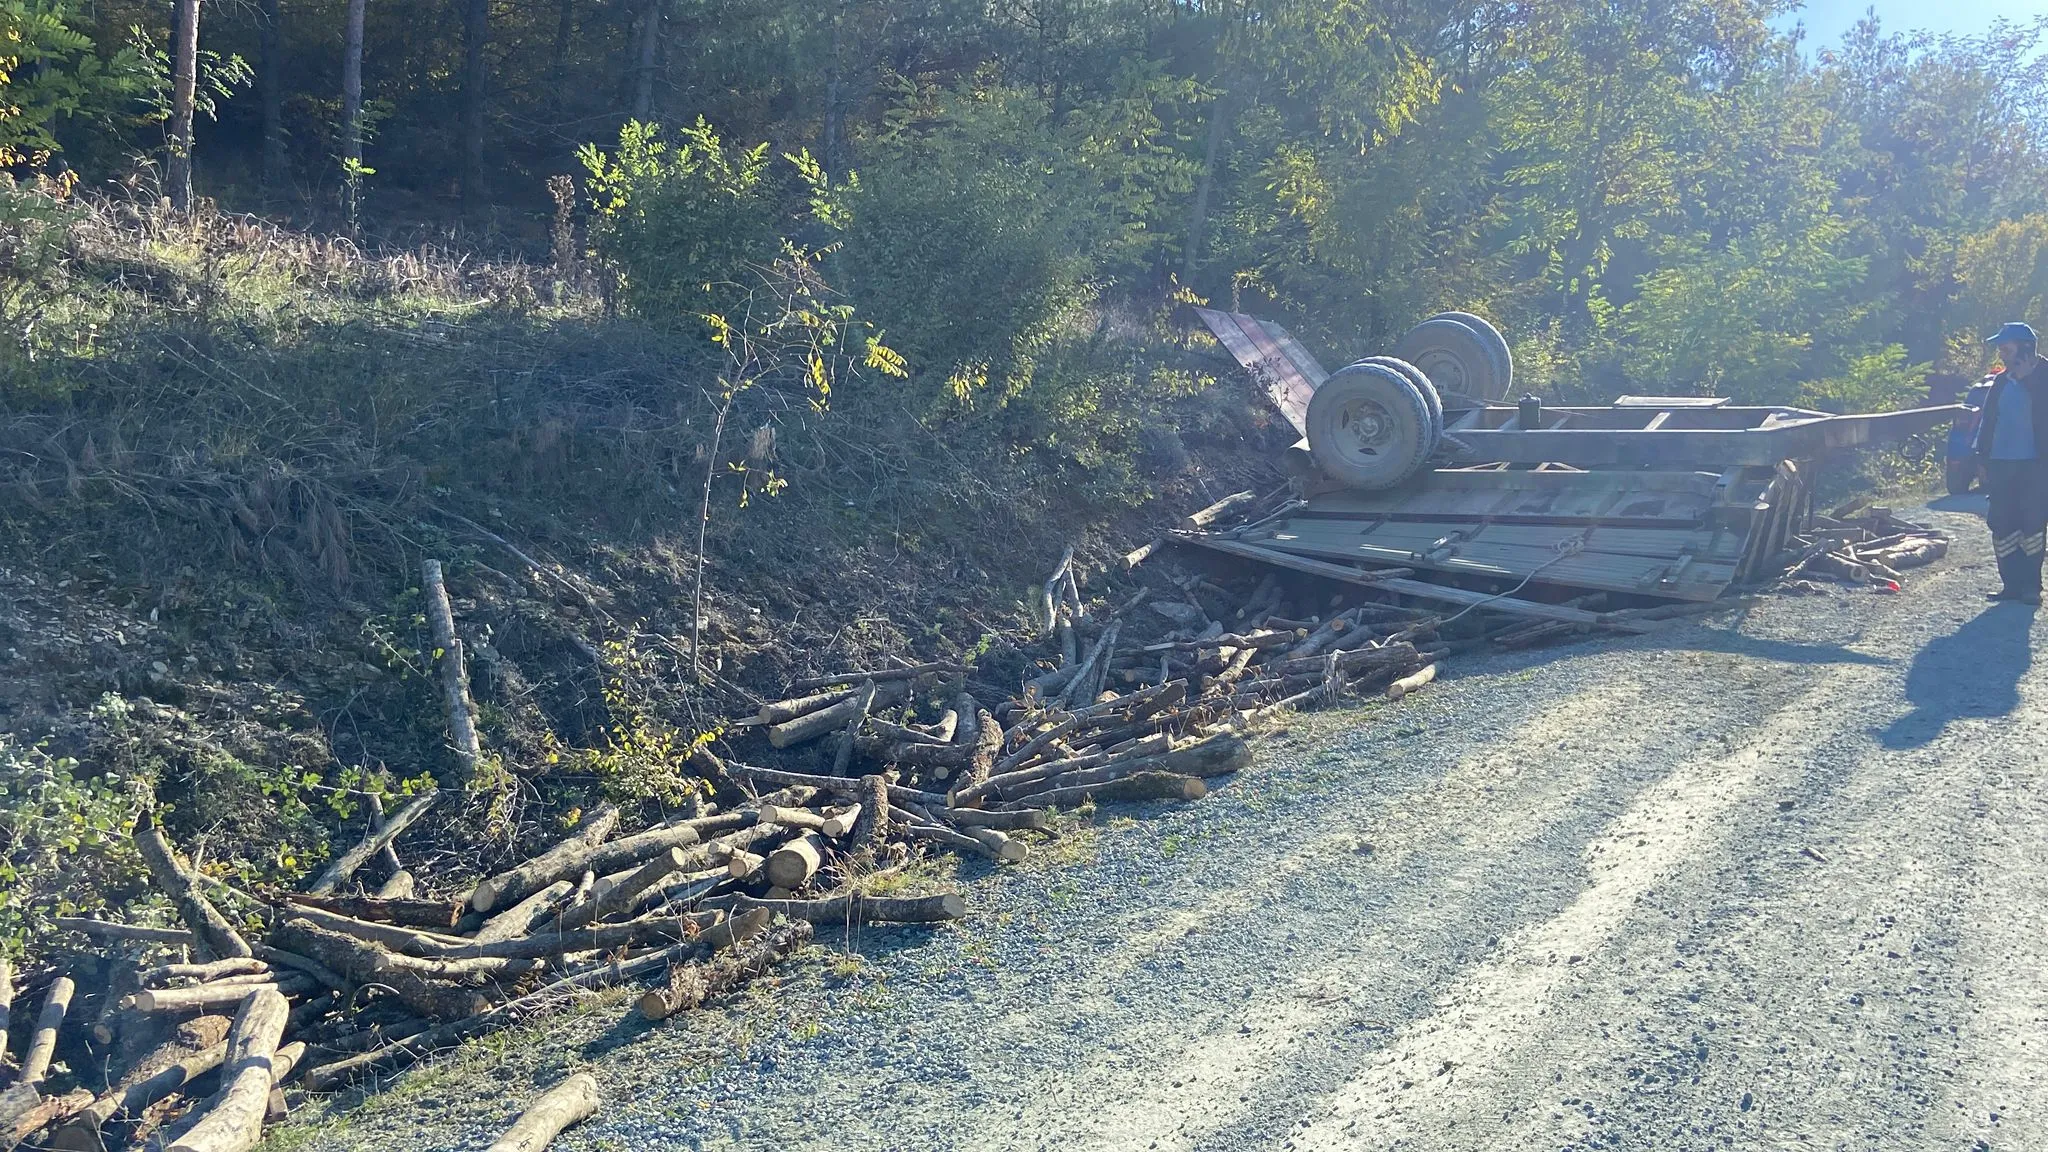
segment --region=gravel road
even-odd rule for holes
[[[403,1079],[397,1091],[284,1128],[274,1142],[316,1148],[477,1148],[535,1086],[589,1062],[619,1104],[557,1143],[560,1149],[1294,1149],[1707,1148],[2034,1149],[2048,1147],[2048,821],[2041,686],[2029,678],[2031,610],[1981,600],[1994,579],[1980,521],[1961,501],[1929,517],[1957,535],[1955,553],[1892,596],[1869,590],[1770,598],[1750,609],[1650,636],[1471,663],[1407,704],[1310,716],[1260,747],[1259,763],[1200,804],[1097,816],[1098,829],[1068,842],[1072,860],[974,881],[975,919],[939,932],[874,930],[819,950],[774,992],[674,1027],[621,1024],[616,1003],[550,1025],[538,1041],[477,1052]]]

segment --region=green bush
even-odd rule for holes
[[[588,143],[577,153],[588,173],[586,185],[594,213],[590,236],[597,254],[621,274],[625,300],[636,313],[656,323],[689,322],[705,314],[727,312],[746,295],[754,278],[749,272],[774,260],[781,246],[776,190],[769,178],[768,144],[734,152],[702,118],[680,131],[677,145],[664,141],[660,125],[631,121],[621,128],[617,150],[609,154]]]
[[[0,953],[19,953],[30,940],[50,934],[53,916],[105,907],[109,894],[134,883],[140,876],[140,861],[126,833],[139,804],[124,780],[112,774],[95,777],[81,773],[77,760],[50,755],[41,745],[24,747],[0,731]]]

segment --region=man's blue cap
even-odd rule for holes
[[[2035,330],[2025,322],[2006,322],[1996,333],[1986,339],[1984,343],[1992,345],[2008,342],[2014,342],[2026,344],[2039,344]]]

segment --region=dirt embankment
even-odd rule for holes
[[[413,1077],[363,1111],[310,1116],[278,1137],[310,1148],[459,1147],[507,1117],[527,1087],[590,1060],[619,1106],[563,1139],[561,1148],[1410,1148],[2039,1147],[2048,1141],[2048,1088],[2039,1071],[2048,988],[2048,847],[2041,839],[2048,730],[2030,671],[2030,613],[1982,604],[1990,560],[1971,516],[1941,513],[1957,552],[1895,596],[1861,592],[1770,599],[1744,614],[1649,637],[1477,664],[1401,709],[1316,715],[1264,745],[1257,766],[1203,803],[1128,820],[1106,810],[1067,843],[1074,859],[984,880],[969,924],[937,933],[880,931],[826,941],[777,991],[681,1026],[641,1029],[601,1005],[510,1051],[460,1056]]]

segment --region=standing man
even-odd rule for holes
[[[2016,601],[2037,606],[2041,603],[2044,545],[2048,545],[2048,361],[2039,354],[2036,332],[2026,323],[2009,322],[1988,339],[2004,368],[1994,381],[1983,410],[1976,449],[1983,468],[1989,500],[1987,519],[2003,587],[1988,599]]]

